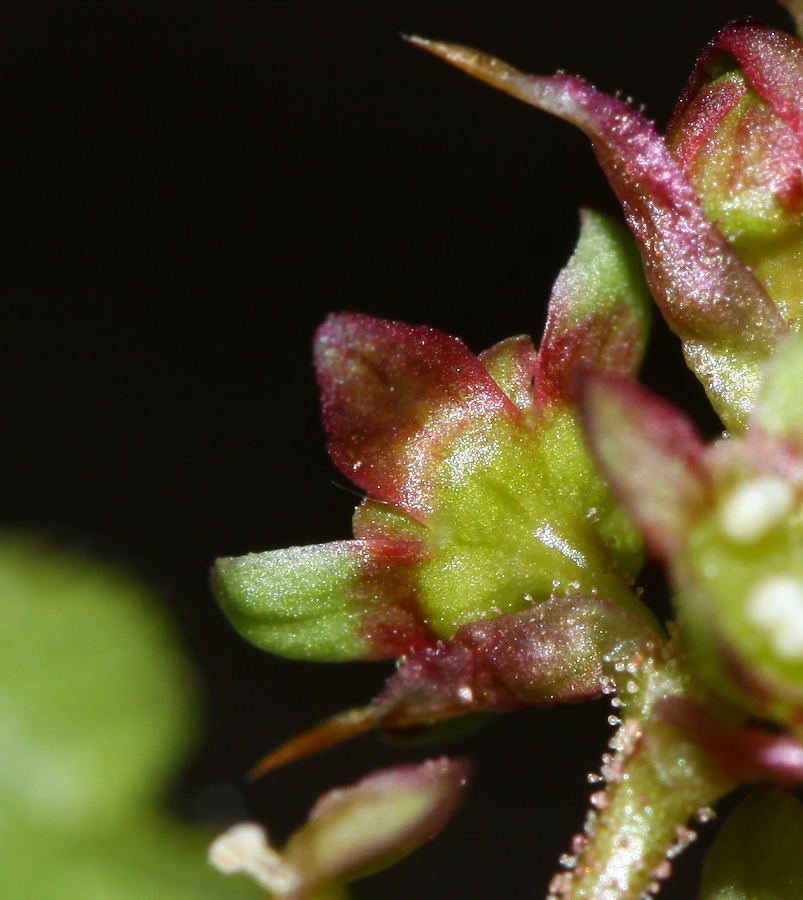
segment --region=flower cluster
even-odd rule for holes
[[[634,108],[569,75],[529,76],[471,49],[414,38],[414,43],[487,82],[584,130],[622,206],[629,231],[598,213],[583,211],[578,247],[553,288],[542,342],[514,337],[476,357],[460,341],[434,330],[347,313],[331,317],[317,332],[315,358],[331,459],[366,495],[353,517],[354,539],[220,560],[215,573],[216,596],[237,629],[257,646],[287,657],[324,661],[397,658],[400,665],[378,698],[364,708],[341,713],[277,750],[259,766],[261,771],[369,729],[432,723],[478,711],[502,711],[613,694],[622,718],[581,838],[549,890],[552,897],[636,898],[657,888],[689,818],[741,783],[765,779],[787,787],[803,783],[803,340],[803,44],[752,20],[725,27],[702,54],[664,137]],[[803,808],[775,787],[751,799],[724,829],[706,868],[704,897],[798,897],[803,876],[798,853],[777,854],[777,843],[803,834]],[[728,431],[707,446],[685,415],[636,382],[648,332],[652,296]],[[452,811],[465,776],[443,761],[414,776],[388,774],[380,857],[385,865],[435,833],[429,808]],[[362,870],[363,857],[335,814],[308,828],[327,848],[326,865],[294,861],[292,885],[261,879],[276,896],[324,897]],[[678,616],[665,632],[633,587],[647,553],[666,564]],[[760,841],[774,865],[746,867],[737,850],[754,816],[762,821]],[[280,872],[296,846],[293,838],[281,857],[258,841],[254,854]],[[358,785],[345,817],[366,802]],[[254,871],[247,857],[231,869]]]

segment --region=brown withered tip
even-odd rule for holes
[[[261,759],[246,775],[247,779],[252,781],[275,769],[317,753],[371,731],[380,726],[382,720],[376,714],[375,706],[369,706],[348,710],[337,714],[290,739]]]
[[[467,46],[432,40],[415,35],[402,35],[404,40],[438,57],[484,82],[518,96],[520,95],[509,85],[510,80],[526,78],[522,73],[506,63],[488,54]]]

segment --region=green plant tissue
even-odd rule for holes
[[[159,805],[167,784],[197,734],[197,710],[188,669],[169,622],[144,587],[113,569],[52,549],[31,537],[0,536],[0,841],[0,896],[25,900],[102,900],[137,898],[232,898],[261,896],[251,885],[222,879],[206,863],[208,836],[161,813]]]

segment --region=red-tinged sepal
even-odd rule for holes
[[[613,603],[584,595],[554,597],[525,611],[463,625],[451,642],[413,654],[402,663],[374,704],[373,713],[381,728],[430,723],[477,711],[506,712],[528,705],[550,705],[562,702],[580,702],[613,692],[622,671],[635,659],[644,660],[655,652],[658,640],[654,631],[633,615]]]
[[[578,371],[592,368],[626,376],[635,376],[642,361],[649,332],[651,299],[644,278],[643,268],[633,239],[624,228],[606,216],[584,209],[581,214],[581,231],[577,247],[567,266],[560,273],[552,291],[545,330],[538,353],[536,377],[536,394],[539,405],[572,401]]]
[[[758,280],[706,214],[694,190],[664,142],[644,116],[619,99],[607,97],[579,79],[566,75],[547,77],[527,76],[504,63],[466,47],[414,39],[419,45],[486,82],[541,109],[575,124],[589,136],[605,173],[622,204],[628,223],[640,246],[649,286],[667,321],[682,339],[687,360],[702,382],[721,418],[732,431],[743,430],[759,383],[761,363],[770,356],[788,326]]]
[[[416,603],[416,569],[425,554],[421,544],[415,541],[356,540],[301,547],[218,560],[214,572],[213,583],[219,603],[238,631],[258,647],[284,657],[318,661],[336,661],[389,658],[435,642],[432,634],[425,626]]]
[[[798,276],[803,248],[803,80],[803,45],[791,36],[748,20],[731,24],[718,34],[700,59],[677,108],[668,132],[669,145],[697,192],[706,211],[753,270],[785,317],[800,324],[803,319],[803,297]]]
[[[297,735],[264,757],[250,773],[254,777],[377,729],[392,730],[435,724],[469,714],[511,712],[530,706],[584,701],[619,691],[626,696],[635,671],[653,666],[663,642],[652,628],[617,604],[594,597],[577,594],[553,597],[525,611],[471,623],[460,628],[452,640],[411,653],[388,680],[382,692],[370,705],[342,712]]]
[[[710,490],[704,460],[705,445],[688,418],[679,410],[661,398],[632,381],[590,372],[583,382],[581,405],[586,432],[594,454],[620,500],[638,525],[654,554],[669,559],[684,546],[690,526],[707,506]]]
[[[454,815],[468,780],[468,766],[464,763],[443,757],[412,766],[400,766],[371,773],[355,785],[330,791],[318,800],[304,825],[293,833],[280,852],[269,845],[266,832],[258,825],[247,823],[235,826],[215,841],[210,850],[210,862],[226,874],[245,874],[255,881],[273,897],[288,900],[345,897],[341,891],[344,885],[391,866],[437,835]]]
[[[332,315],[318,330],[315,345],[315,364],[321,391],[324,422],[331,456],[338,467],[371,497],[393,505],[414,517],[424,521],[433,509],[433,495],[445,474],[437,464],[444,446],[460,439],[470,442],[490,418],[517,419],[518,411],[477,359],[460,340],[430,328],[388,321],[355,314]]]

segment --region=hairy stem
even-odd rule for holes
[[[628,655],[627,648],[604,656],[605,668],[616,694],[611,703],[621,714],[620,725],[609,745],[611,752],[603,755],[601,772],[588,778],[599,787],[590,798],[591,807],[582,832],[573,839],[571,851],[560,860],[565,870],[554,877],[549,889],[549,900],[638,900],[658,891],[661,881],[671,873],[671,859],[696,837],[687,824],[696,816],[699,822],[711,815],[709,807],[734,786],[733,778],[722,774],[721,768],[714,765],[687,731],[667,721],[660,711],[668,698],[691,698],[697,694],[692,677],[674,638],[656,647],[645,647],[646,652]]]
[[[636,718],[625,719],[611,744],[614,752],[603,757],[599,791],[594,793],[583,833],[573,840],[573,854],[561,859],[568,871],[555,876],[550,889],[550,898],[566,900],[634,900],[658,890],[661,881],[671,873],[670,860],[697,836],[687,825],[691,819],[705,820],[708,807],[734,785],[715,769],[702,752],[683,731],[653,718],[643,724]]]

